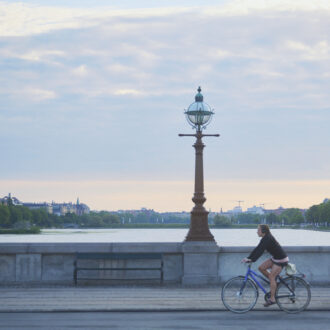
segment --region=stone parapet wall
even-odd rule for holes
[[[76,252],[87,253],[105,253],[109,252],[120,253],[163,253],[164,269],[164,283],[181,283],[183,258],[181,243],[161,243],[157,244],[151,243],[4,243],[0,244],[0,284],[13,283],[34,283],[73,284],[73,265]],[[114,260],[112,266],[117,262],[116,266],[125,267],[118,261]],[[155,267],[152,260],[146,260],[145,263],[151,263],[149,267]],[[132,275],[127,272],[123,277]],[[143,271],[138,274],[143,278]],[[144,265],[148,268],[148,264]]]
[[[192,243],[0,243],[0,285],[5,285],[11,283],[28,283],[45,284],[49,283],[66,284],[73,284],[73,268],[74,256],[76,252],[104,253],[108,252],[125,253],[162,253],[164,262],[164,284],[174,283],[188,285],[203,285],[221,283],[234,276],[241,275],[245,272],[245,266],[239,262],[250,253],[253,247],[218,247],[215,243],[201,242]],[[300,271],[306,274],[308,281],[312,284],[330,285],[330,246],[303,246],[301,247],[284,247],[288,254],[291,262],[295,263]],[[264,255],[256,264],[255,268],[268,256]],[[152,262],[146,260],[145,263]]]
[[[330,285],[330,246],[283,246],[284,249],[288,255],[291,263],[296,264],[298,271],[306,275],[306,279],[310,284]],[[234,276],[244,273],[246,270],[245,265],[240,263],[241,259],[248,256],[252,249],[251,247],[240,247],[222,247],[220,248],[218,269],[221,283]],[[258,265],[260,264],[270,256],[266,252],[255,264],[252,269],[257,270]]]

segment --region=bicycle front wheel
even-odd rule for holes
[[[224,305],[227,309],[235,313],[243,313],[247,312],[252,309],[255,305],[257,301],[258,297],[258,290],[254,282],[250,279],[245,280],[245,276],[239,276],[231,279],[225,283],[222,289],[221,297]]]
[[[306,309],[310,302],[311,298],[311,293],[309,285],[302,279],[298,277],[294,276],[289,276],[291,277],[284,278],[282,282],[278,283],[276,294],[276,301],[279,307],[284,311],[288,313],[297,313],[302,311]]]

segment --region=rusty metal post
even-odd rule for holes
[[[191,216],[190,227],[189,231],[184,241],[214,241],[214,238],[209,229],[208,220],[208,212],[203,205],[205,203],[206,199],[204,195],[204,185],[203,162],[203,150],[205,146],[202,141],[202,137],[207,136],[217,136],[218,138],[219,134],[209,135],[211,134],[204,134],[203,135],[201,131],[197,131],[196,134],[179,134],[179,136],[192,136],[196,137],[196,141],[193,146],[195,149],[195,188],[194,195],[192,200],[195,204],[191,212]]]

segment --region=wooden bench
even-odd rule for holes
[[[136,281],[145,280],[155,280],[158,279],[154,277],[152,278],[139,277],[133,278],[123,278],[103,277],[101,278],[85,276],[90,271],[138,271],[158,271],[160,283],[163,283],[163,255],[160,253],[76,253],[74,261],[74,270],[73,277],[75,285],[77,285],[78,280],[117,280],[123,281],[132,280]],[[103,264],[110,260],[124,261],[141,260],[159,260],[159,267],[148,267],[148,265],[145,267],[122,267],[102,266],[99,262],[95,268],[95,263],[91,265],[88,265],[89,261],[96,261],[94,260],[104,261]],[[84,271],[85,275],[79,278],[79,271]],[[83,265],[79,265],[79,260],[84,260]]]

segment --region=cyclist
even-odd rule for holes
[[[242,259],[242,262],[255,262],[263,253],[266,249],[272,256],[272,257],[261,264],[258,268],[261,273],[269,279],[270,283],[270,299],[268,299],[264,305],[266,307],[276,303],[275,298],[276,287],[277,287],[276,281],[276,277],[280,274],[282,270],[288,263],[289,259],[283,249],[271,233],[268,225],[260,224],[258,227],[257,235],[262,238],[258,245],[251,253],[247,258]]]

